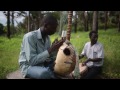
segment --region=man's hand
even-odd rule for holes
[[[81,59],[85,56],[81,54],[79,57],[79,59]]]
[[[90,58],[88,59],[82,63],[83,66],[87,64],[85,63],[87,63],[92,60]]]
[[[50,53],[55,50],[58,50],[61,45],[65,42],[65,39],[62,39],[58,41],[52,44],[52,45],[48,50],[49,54]]]
[[[84,62],[83,61],[82,66],[85,66],[87,64]]]
[[[52,45],[58,42],[58,38],[57,38],[53,41]]]

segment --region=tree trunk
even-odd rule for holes
[[[8,11],[7,14],[7,36],[10,40],[10,33],[11,35],[10,30],[10,11]]]
[[[85,15],[85,11],[81,11],[81,19],[82,23],[81,23],[83,26],[84,31],[86,31],[86,24]]]
[[[14,34],[15,33],[14,22],[14,11],[12,11],[12,31],[11,29],[12,32],[10,33]]]
[[[105,27],[104,25],[105,32],[107,29],[107,27],[108,15],[107,16],[108,12],[107,11],[103,12],[105,13]]]
[[[76,34],[77,31],[77,11],[75,11],[75,19],[74,28]]]
[[[118,32],[120,32],[120,13],[119,11],[119,15],[118,24]]]
[[[84,13],[84,31],[88,31],[88,14],[85,10]]]
[[[98,11],[94,11],[93,14],[93,26],[92,30],[95,31],[99,32],[98,31]]]
[[[66,22],[68,14],[67,11],[60,11],[60,26],[59,35],[63,34],[62,33],[63,28],[64,30],[64,26],[66,23],[64,22]]]

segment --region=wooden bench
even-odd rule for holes
[[[21,75],[23,74],[19,71],[21,70],[16,70],[16,71],[9,73],[6,77],[6,79],[26,79]]]

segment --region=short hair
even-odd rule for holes
[[[48,15],[45,15],[41,22],[41,25],[44,25],[44,23],[52,25],[58,25],[57,19],[51,14],[46,14]]]
[[[98,38],[98,32],[96,31],[90,31],[89,36],[90,38],[94,32],[97,36]]]

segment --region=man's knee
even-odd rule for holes
[[[52,71],[49,70],[49,68],[43,67],[32,67],[28,70],[27,75],[27,77],[35,79],[48,79],[52,77],[53,77],[53,75]]]
[[[50,79],[54,77],[54,76],[53,72],[48,69],[44,69],[43,71],[39,73],[39,78],[42,79]]]

